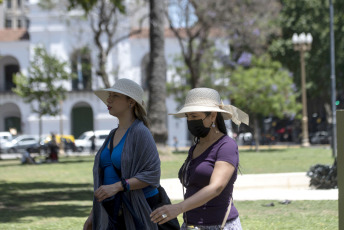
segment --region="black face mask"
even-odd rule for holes
[[[204,119],[194,120],[188,120],[187,123],[188,125],[188,129],[192,135],[199,138],[201,137],[203,138],[207,136],[210,131],[210,126],[209,128],[205,127],[204,128],[203,121],[205,118]]]

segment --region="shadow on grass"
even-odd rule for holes
[[[61,160],[58,162],[56,163],[59,164],[69,164],[74,163],[72,164],[79,163],[85,163],[94,162],[94,161],[93,157],[92,159],[86,159],[79,158],[71,160],[65,161],[67,160]],[[41,164],[45,164],[48,162],[44,162]]]
[[[33,183],[6,183],[2,182],[0,185],[0,211],[3,215],[0,215],[0,223],[11,222],[19,222],[21,218],[28,216],[39,217],[82,217],[87,216],[90,210],[90,206],[81,205],[87,201],[92,201],[93,197],[92,185],[87,183],[81,184],[55,183],[31,182]],[[76,202],[79,204],[68,204],[68,201],[72,202]]]
[[[0,167],[10,167],[24,165],[37,166],[51,164],[68,164],[87,163],[93,163],[94,161],[94,157],[80,157],[76,156],[70,157],[61,157],[59,161],[57,162],[48,162],[44,157],[40,156],[35,158],[36,164],[23,164],[21,163],[21,159],[15,160],[15,161],[11,159],[10,162],[11,160],[10,164],[7,160],[0,160]]]

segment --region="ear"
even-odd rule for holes
[[[129,105],[130,103],[131,107],[135,107],[134,106],[136,103],[136,101],[132,99],[129,99]]]
[[[215,123],[217,115],[217,112],[211,112],[210,116],[213,123],[214,122]]]

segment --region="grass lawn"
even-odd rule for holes
[[[262,201],[235,201],[235,205],[239,212],[241,224],[244,230],[289,230],[293,229],[302,230],[333,230],[338,229],[338,201],[329,200],[325,201],[293,201],[288,205],[279,204],[278,201],[268,200]],[[264,207],[264,205],[272,202],[276,205],[272,207]],[[178,218],[179,222],[182,223],[182,214]]]
[[[0,160],[0,229],[81,229],[83,224],[91,209],[92,191],[92,174],[93,156],[85,157],[61,157],[59,163],[31,165],[21,165],[19,160]],[[243,229],[337,229],[338,219],[338,201],[294,201],[289,205],[280,205],[275,200],[275,207],[263,207],[262,205],[268,201],[245,201],[235,203],[240,212]],[[308,149],[294,149],[262,151],[258,153],[251,151],[240,151],[241,167],[243,174],[254,173],[265,173],[307,171],[311,165],[318,163],[331,165],[332,161],[330,149]],[[179,154],[162,154],[162,178],[176,177],[179,168],[185,160],[186,153]]]
[[[257,152],[253,150],[239,150],[240,168],[242,174],[272,173],[297,172],[307,172],[311,166],[315,164],[321,164],[332,165],[333,163],[332,153],[330,149],[320,148],[287,148],[285,149],[278,149],[262,150]],[[186,159],[187,153],[183,152],[184,153],[173,154],[172,156],[168,155],[161,155],[162,163],[162,178],[171,178],[176,177],[179,169]]]

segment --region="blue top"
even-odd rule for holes
[[[130,128],[129,128],[124,135],[120,141],[113,149],[113,151],[111,155],[111,160],[110,157],[110,151],[108,147],[111,137],[110,139],[103,150],[100,157],[100,167],[103,169],[104,173],[103,184],[106,185],[113,184],[121,180],[120,179],[120,178],[117,174],[113,166],[114,165],[117,169],[121,170],[121,157],[126,137],[128,132]],[[158,194],[158,189],[151,186],[148,186],[142,189],[146,198],[148,198]]]

